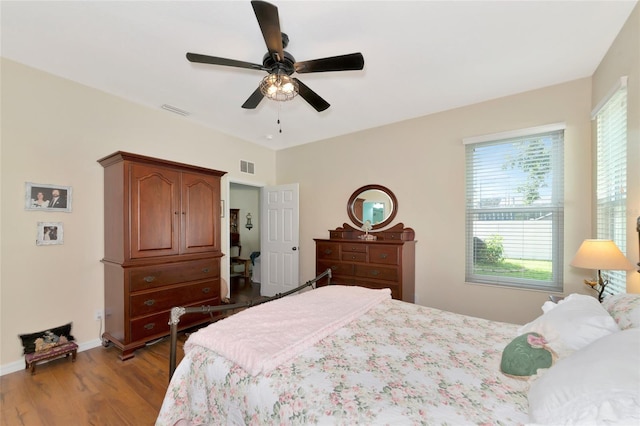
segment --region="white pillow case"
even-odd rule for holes
[[[609,335],[559,361],[531,385],[528,396],[530,420],[536,424],[571,425],[588,425],[603,424],[636,425],[640,423],[640,328],[634,328]]]
[[[549,347],[555,351],[560,359],[600,338],[619,331],[619,327],[611,316],[594,297],[577,294],[571,294],[557,304],[548,302],[543,306],[544,314],[533,321],[521,327],[518,331],[519,335],[531,332],[540,333],[547,341]]]

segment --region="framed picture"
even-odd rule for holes
[[[55,185],[41,184],[26,182],[25,199],[25,209],[35,211],[51,211],[72,212],[72,187]]]
[[[62,222],[38,222],[38,232],[36,244],[39,245],[59,245],[63,244],[64,238],[64,231]]]

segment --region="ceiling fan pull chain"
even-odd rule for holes
[[[277,123],[279,127],[279,133],[282,133],[282,129],[280,119],[280,115],[281,105],[279,102],[278,107],[278,116]]]

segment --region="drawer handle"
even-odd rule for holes
[[[337,265],[332,265],[331,268],[332,271],[337,271],[339,270],[339,266]]]
[[[152,330],[155,326],[155,323],[149,323],[144,325],[144,328],[148,330]]]
[[[332,250],[330,249],[326,249],[324,252],[325,255],[329,255],[332,254]]]
[[[386,259],[388,256],[388,254],[387,253],[383,253],[378,256],[382,259]]]
[[[153,299],[149,299],[145,301],[144,300],[144,304],[147,306],[153,306],[155,304],[155,300]]]
[[[381,273],[377,270],[373,270],[370,273],[372,274],[370,275],[377,276]]]
[[[144,281],[148,283],[150,283],[154,281],[155,280],[155,276],[147,276],[143,278]]]
[[[202,289],[202,292],[206,294],[210,292],[211,289],[208,287],[206,287]]]
[[[352,256],[352,260],[356,260],[357,257],[354,255]]]
[[[351,250],[352,251],[356,251],[356,247],[352,247]]]
[[[208,273],[210,272],[210,268],[206,267],[208,268],[203,268],[202,271],[204,273]]]

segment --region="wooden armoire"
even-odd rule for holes
[[[105,253],[103,258],[105,282],[105,331],[102,336],[104,345],[112,343],[122,351],[121,359],[125,360],[134,356],[134,351],[151,341],[169,334],[170,309],[175,306],[216,305],[220,303],[221,219],[220,179],[224,172],[119,151],[98,161],[104,168],[104,195]],[[188,314],[181,317],[180,330],[211,320],[208,315]]]

